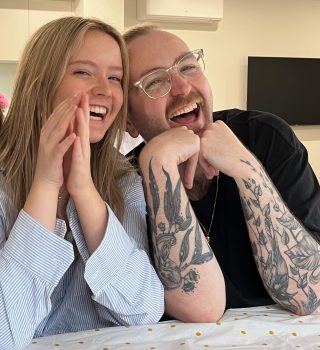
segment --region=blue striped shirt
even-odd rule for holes
[[[0,191],[0,350],[21,349],[30,343],[33,337],[37,337],[117,325],[133,325],[153,323],[157,322],[163,314],[164,308],[163,288],[148,257],[148,242],[146,230],[146,211],[141,179],[136,173],[130,173],[120,180],[125,200],[125,215],[123,224],[120,223],[108,205],[109,217],[104,239],[90,257],[74,204],[71,198],[66,208],[71,234],[67,234],[66,222],[57,218],[54,234],[42,226],[23,210],[21,210],[7,240],[5,236],[5,231],[8,206],[4,194]]]

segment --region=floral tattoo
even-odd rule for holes
[[[262,169],[256,169],[249,161],[241,161],[246,164],[258,175],[259,183],[253,179],[242,179],[245,189],[241,199],[244,215],[249,229],[255,238],[251,240],[253,253],[263,281],[270,295],[282,305],[296,313],[311,313],[320,305],[320,301],[312,287],[320,283],[320,255],[319,244],[314,237],[310,235],[300,223],[284,205],[278,205],[283,202],[270,180]],[[262,204],[262,197],[266,191],[272,199],[266,203]],[[295,298],[298,293],[304,297]]]

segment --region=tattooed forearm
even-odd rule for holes
[[[207,244],[203,247],[203,238],[198,224],[190,208],[190,204],[185,194],[182,201],[182,186],[181,179],[178,180],[176,186],[173,188],[172,180],[169,173],[162,167],[162,175],[165,179],[165,188],[163,193],[159,193],[159,187],[150,162],[149,163],[149,184],[148,193],[149,203],[148,208],[150,227],[152,233],[155,263],[160,278],[166,289],[172,289],[181,288],[185,293],[194,292],[200,278],[200,274],[196,267],[209,261],[213,258],[213,254],[210,248]]]
[[[292,311],[299,314],[308,314],[314,311],[320,304],[320,294],[319,290],[320,278],[320,251],[318,243],[287,208],[271,181],[262,168],[257,169],[249,162],[243,161],[256,175],[249,179],[242,179],[244,187],[241,192],[241,201],[246,222],[248,227],[254,256],[263,281],[269,293],[275,301]]]

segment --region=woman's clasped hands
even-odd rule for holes
[[[37,163],[34,182],[38,183],[41,187],[56,192],[57,197],[61,187],[64,186],[69,194],[73,197],[88,187],[93,185],[90,169],[90,156],[89,125],[90,115],[88,97],[87,93],[80,93],[76,95],[68,97],[56,107],[41,130],[38,153]]]

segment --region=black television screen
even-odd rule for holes
[[[296,58],[274,57],[248,57],[247,105],[247,109],[252,109],[271,112],[279,116],[292,125],[320,124],[320,59],[314,58]]]

